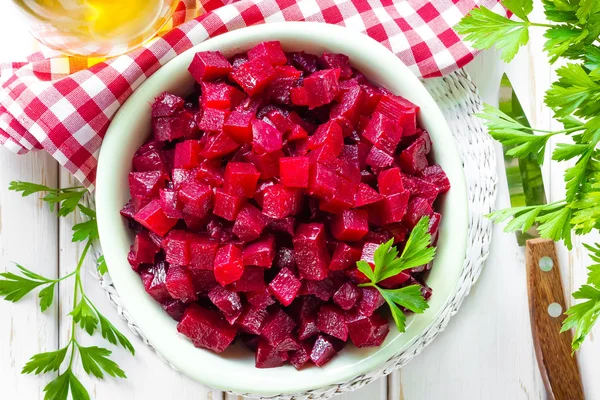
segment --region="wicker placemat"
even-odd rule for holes
[[[468,190],[469,210],[468,246],[462,274],[454,292],[435,320],[424,333],[399,353],[369,373],[360,375],[349,381],[303,393],[262,397],[248,393],[233,393],[238,395],[266,399],[293,400],[326,399],[341,393],[358,389],[406,364],[423,350],[447,325],[450,319],[457,311],[478,277],[488,254],[493,224],[483,216],[493,210],[496,195],[497,173],[495,167],[495,154],[491,138],[487,134],[478,118],[473,115],[480,110],[482,103],[474,84],[464,70],[459,70],[445,77],[425,80],[424,84],[441,109],[453,133],[462,161]],[[108,274],[100,278],[100,283],[117,309],[119,316],[127,322],[128,326],[135,335],[139,336],[146,345],[152,347],[124,308]],[[96,258],[102,253],[97,246],[93,251]]]

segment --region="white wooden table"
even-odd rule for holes
[[[517,246],[513,235],[505,234],[496,226],[488,262],[478,282],[449,326],[426,350],[403,369],[356,392],[339,396],[339,400],[397,400],[464,399],[469,400],[542,399],[546,396],[537,366],[530,333],[523,251]],[[81,248],[70,242],[72,220],[59,218],[35,197],[24,199],[6,189],[10,180],[33,181],[56,187],[72,186],[75,182],[50,156],[40,152],[17,157],[2,147],[0,151],[0,271],[15,269],[11,262],[17,262],[51,278],[74,270]],[[45,314],[40,314],[36,295],[16,304],[0,301],[0,399],[43,399],[42,390],[49,378],[20,375],[20,370],[32,354],[64,347],[70,332],[70,308],[72,293],[72,281],[60,285],[57,302]],[[135,358],[120,349],[115,349],[115,357],[130,379],[97,381],[78,371],[92,398],[118,400],[176,399],[181,400],[232,399],[220,392],[207,389],[169,368],[138,340],[132,339],[138,353]],[[504,66],[494,52],[485,52],[466,68],[480,89],[484,101],[494,104],[501,74],[506,69],[515,83],[532,123],[541,128],[554,126],[550,114],[542,105],[543,93],[551,81],[554,72],[541,55],[542,36],[534,33],[530,47],[522,51],[512,65]],[[6,0],[0,6],[0,61],[16,60],[32,51],[36,46]],[[583,347],[579,357],[588,399],[600,399],[600,343],[592,334]],[[561,248],[560,257],[566,289],[570,293],[585,280],[585,267],[589,261],[579,239],[575,239],[574,248],[570,253]],[[129,333],[95,280],[85,274],[85,291],[122,332]],[[563,168],[550,163],[548,159],[544,167],[547,192],[550,202],[562,198],[564,187],[562,182]],[[497,207],[508,206],[508,195],[500,151],[498,146],[498,169],[500,176]],[[82,342],[87,344],[102,342],[101,338],[82,335]]]

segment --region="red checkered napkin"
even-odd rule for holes
[[[505,16],[505,11],[496,0],[241,0],[226,5],[227,0],[182,0],[175,14],[171,26],[178,26],[150,43],[127,54],[93,65],[91,60],[65,56],[48,50],[31,55],[26,61],[0,65],[0,143],[18,154],[34,149],[44,149],[88,187],[93,188],[100,145],[112,117],[127,98],[147,77],[175,56],[210,37],[232,30],[255,24],[286,21],[313,21],[343,25],[370,36],[392,50],[418,76],[427,77],[440,76],[463,66],[474,58],[474,50],[461,41],[451,28],[475,6],[484,5]]]

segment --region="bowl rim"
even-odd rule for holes
[[[344,382],[373,370],[412,344],[428,329],[456,291],[463,265],[467,242],[468,206],[465,181],[460,158],[447,123],[437,105],[417,77],[392,53],[382,45],[369,37],[345,27],[311,22],[284,22],[252,26],[228,32],[205,41],[177,56],[159,69],[136,90],[117,112],[106,134],[100,151],[97,175],[96,202],[100,240],[111,277],[125,307],[153,347],[170,363],[182,372],[205,385],[227,391],[265,395],[289,394],[300,393]],[[254,369],[254,373],[244,372],[235,352],[228,356],[220,356],[206,350],[196,349],[174,329],[175,322],[166,322],[165,316],[170,319],[145,291],[137,274],[132,273],[123,251],[131,242],[124,243],[129,233],[117,210],[121,208],[114,194],[123,170],[132,167],[123,166],[123,161],[113,156],[126,151],[121,149],[124,135],[132,136],[134,127],[141,123],[130,116],[149,117],[149,102],[161,92],[160,88],[188,74],[187,67],[195,52],[226,48],[231,52],[236,49],[247,49],[252,44],[268,39],[292,42],[302,42],[348,54],[353,64],[364,64],[366,68],[358,68],[368,77],[381,74],[394,81],[403,90],[392,90],[412,100],[418,99],[417,103],[426,113],[419,114],[419,120],[431,134],[436,162],[442,164],[453,186],[444,199],[444,212],[439,235],[438,253],[434,262],[434,270],[444,267],[445,275],[439,286],[433,286],[434,294],[430,300],[430,309],[415,318],[410,317],[406,332],[391,339],[392,331],[381,348],[346,350],[323,368],[310,368],[298,371],[290,367],[267,370]],[[240,376],[243,372],[251,376]]]

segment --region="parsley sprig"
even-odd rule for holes
[[[54,209],[58,204],[58,215],[65,216],[77,210],[86,217],[85,221],[74,225],[72,241],[85,243],[81,256],[74,271],[57,279],[49,279],[33,272],[20,265],[16,264],[19,273],[5,272],[0,274],[0,296],[8,301],[17,302],[36,288],[42,288],[39,293],[41,312],[47,310],[52,304],[57,283],[70,278],[74,279],[74,293],[72,310],[69,314],[72,320],[71,338],[66,346],[58,350],[34,355],[23,368],[22,374],[43,374],[59,372],[58,376],[44,388],[45,400],[66,400],[70,392],[72,400],[89,400],[90,396],[73,371],[73,367],[77,353],[85,373],[103,379],[106,373],[112,377],[126,378],[126,373],[110,358],[112,351],[98,346],[85,347],[77,339],[77,325],[91,336],[97,331],[111,344],[123,347],[134,355],[135,351],[131,343],[98,309],[85,293],[81,278],[83,263],[94,241],[98,239],[98,231],[95,211],[80,203],[86,191],[83,187],[53,189],[46,186],[27,182],[16,181],[10,183],[9,190],[21,192],[24,197],[37,193],[47,193],[41,198]],[[103,275],[108,270],[103,256],[98,259],[98,272]]]
[[[475,9],[454,28],[478,49],[486,49],[494,46],[499,50],[504,61],[509,62],[529,39],[529,28],[544,28],[546,41],[544,49],[552,63],[564,58],[568,62],[556,70],[558,78],[546,93],[545,104],[554,111],[554,116],[565,128],[555,131],[540,130],[524,126],[492,106],[485,105],[480,117],[486,124],[492,137],[507,146],[514,146],[506,155],[518,158],[533,157],[542,165],[548,140],[555,135],[566,135],[572,142],[557,145],[551,159],[557,162],[569,161],[574,164],[567,169],[564,176],[566,192],[564,199],[543,205],[508,208],[491,214],[489,218],[498,223],[508,221],[505,231],[525,231],[537,223],[540,236],[558,241],[563,240],[568,249],[572,248],[571,234],[583,235],[600,228],[600,152],[597,147],[600,140],[600,3],[596,0],[542,0],[547,23],[533,22],[528,18],[533,9],[533,0],[502,0],[503,5],[517,17],[510,20],[483,7]],[[598,319],[600,309],[600,246],[587,246],[593,261],[599,263],[589,268],[588,283],[573,294],[574,298],[583,301],[567,310],[563,330],[575,329],[572,347],[577,350]]]
[[[372,281],[359,285],[375,287],[386,301],[399,331],[404,332],[406,328],[406,317],[401,307],[405,308],[415,313],[423,313],[429,306],[423,297],[420,285],[412,285],[397,289],[386,289],[377,285],[382,281],[409,269],[424,265],[433,260],[436,250],[431,244],[431,236],[429,232],[429,217],[423,217],[413,229],[400,256],[397,248],[393,246],[393,239],[380,245],[374,253],[374,265],[373,269],[365,260],[357,261],[357,268]]]

